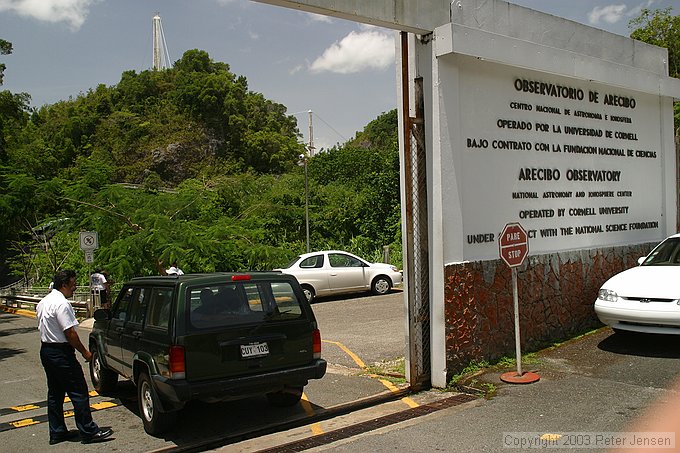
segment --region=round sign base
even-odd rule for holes
[[[504,382],[514,384],[528,384],[536,382],[540,379],[539,375],[533,372],[524,372],[521,376],[515,371],[511,372],[503,373],[499,378]]]

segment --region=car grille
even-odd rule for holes
[[[677,299],[659,298],[655,298],[633,297],[622,297],[622,299],[633,302],[648,303],[656,302],[661,303],[668,303],[677,301]]]

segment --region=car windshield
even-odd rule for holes
[[[190,312],[190,322],[193,327],[199,329],[211,328],[266,321],[276,321],[286,319],[298,319],[302,314],[302,310],[291,285],[287,282],[244,282],[194,287],[189,292],[189,299],[188,308]]]
[[[641,265],[644,266],[675,266],[680,265],[680,238],[668,238],[660,244],[652,251]]]

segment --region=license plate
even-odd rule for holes
[[[242,358],[248,358],[265,356],[269,354],[269,350],[268,345],[265,341],[261,343],[253,343],[245,345],[240,346]]]

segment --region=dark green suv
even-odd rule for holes
[[[178,411],[191,399],[212,402],[243,398],[258,394],[266,394],[271,404],[281,406],[293,405],[299,402],[304,387],[310,379],[323,378],[327,363],[320,358],[321,338],[312,310],[295,278],[281,273],[253,273],[248,274],[217,273],[135,278],[124,285],[112,308],[97,310],[89,342],[93,357],[90,363],[90,372],[94,387],[100,394],[110,394],[115,388],[119,374],[132,380],[137,388],[140,411],[145,430],[151,434],[159,434],[171,426]]]

